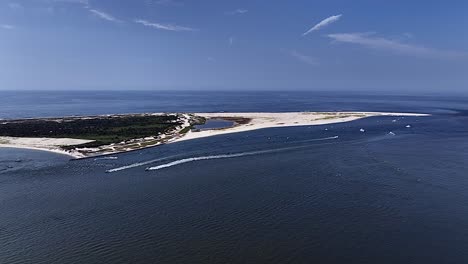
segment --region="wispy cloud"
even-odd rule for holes
[[[11,9],[21,9],[24,7],[20,4],[15,2],[12,2],[8,4],[8,7]]]
[[[246,9],[238,9],[231,11],[227,12],[227,14],[232,15],[241,15],[246,13],[249,11]]]
[[[171,24],[166,24],[150,22],[146,20],[138,19],[134,21],[136,22],[135,23],[141,24],[145,26],[150,27],[157,29],[163,30],[180,32],[187,31],[197,31],[197,29],[192,28],[188,27]]]
[[[89,5],[89,0],[49,0],[52,2],[61,3],[65,3],[78,4]]]
[[[3,24],[2,25],[1,23],[0,28],[4,29],[11,30],[15,28],[13,25]]]
[[[171,6],[183,6],[184,4],[184,3],[179,1],[173,0],[146,0],[146,3],[150,5],[154,4],[158,5]]]
[[[290,51],[289,50],[289,54],[293,57],[299,60],[300,61],[313,66],[317,66],[319,65],[319,61],[315,58],[307,55],[305,55],[294,50]]]
[[[98,17],[105,20],[113,22],[121,22],[121,21],[117,19],[113,16],[107,13],[94,9],[88,9],[89,11]]]
[[[404,37],[410,39],[408,38],[412,38],[415,36],[413,34],[409,32],[407,32],[403,33],[403,35]]]
[[[442,50],[411,44],[403,43],[399,41],[376,36],[372,33],[341,33],[339,34],[330,34],[327,36],[335,41],[354,44],[377,50],[385,50],[404,55],[429,58],[449,59],[464,58],[468,57],[468,53],[464,52],[450,51]]]
[[[305,36],[310,33],[314,31],[316,31],[326,26],[339,20],[342,16],[342,14],[337,15],[331,16],[323,20],[314,26],[304,33],[303,32],[303,36]]]
[[[231,36],[229,39],[229,44],[231,47],[234,43],[234,37]]]

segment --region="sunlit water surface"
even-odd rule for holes
[[[358,95],[340,96],[323,93],[231,93],[134,93],[39,93],[35,95],[14,93],[0,95],[0,118],[86,114],[142,112],[188,111],[197,112],[224,111],[321,111],[340,110],[428,112],[435,115],[428,117],[379,117],[332,125],[267,129],[176,143],[130,153],[116,155],[117,159],[93,159],[70,161],[65,156],[37,151],[0,148],[0,263],[466,263],[468,256],[468,99],[458,98]]]

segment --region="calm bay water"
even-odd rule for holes
[[[126,154],[117,155],[118,159],[69,161],[63,156],[30,150],[0,149],[0,263],[466,263],[468,256],[468,98],[396,96],[293,92],[289,93],[250,92],[246,93],[182,92],[36,92],[30,93],[0,92],[0,118],[143,112],[292,111],[321,111],[340,110],[426,112],[432,117],[372,118],[334,125],[266,129],[177,143]],[[149,172],[144,169],[167,164],[165,168]],[[111,174],[105,170],[121,168]]]

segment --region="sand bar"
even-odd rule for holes
[[[367,117],[382,116],[393,116],[397,117],[412,116],[429,116],[428,114],[408,113],[359,112],[287,112],[283,113],[201,113],[179,114],[183,117],[184,123],[176,130],[167,135],[160,135],[161,142],[152,143],[153,139],[147,142],[143,139],[139,139],[142,146],[149,142],[146,147],[150,147],[162,144],[166,144],[188,140],[225,134],[236,133],[268,128],[281,127],[320,125],[347,122]],[[113,147],[105,152],[95,153],[90,152],[86,153],[79,149],[75,150],[64,150],[61,146],[73,146],[92,142],[92,140],[88,140],[68,138],[41,138],[7,137],[0,137],[0,147],[21,148],[47,151],[67,155],[77,159],[96,156],[100,154],[112,154],[135,150],[131,148],[117,150]],[[235,126],[219,129],[205,130],[196,132],[191,130],[186,133],[182,133],[183,130],[190,128],[195,120],[200,117],[208,119],[222,118],[233,120],[243,120],[243,122],[235,122]],[[171,139],[165,139],[168,135]]]
[[[47,151],[70,156],[74,158],[82,158],[85,156],[79,152],[73,151],[67,151],[62,149],[61,146],[70,146],[88,143],[93,141],[92,140],[88,140],[65,138],[30,138],[8,137],[0,137],[0,147],[13,148],[20,148],[38,150]]]
[[[248,118],[251,120],[246,124],[238,124],[230,128],[207,130],[196,132],[190,131],[184,136],[174,140],[174,142],[225,134],[242,132],[275,127],[305,126],[331,124],[336,123],[347,122],[363,118],[377,116],[393,116],[397,117],[410,116],[429,116],[428,114],[410,113],[395,113],[373,112],[288,112],[284,113],[195,113],[195,115],[207,118],[226,118],[233,117]]]

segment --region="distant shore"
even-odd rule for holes
[[[329,124],[347,122],[369,117],[380,116],[429,116],[428,114],[410,113],[361,112],[287,112],[283,113],[191,113],[177,114],[180,118],[182,124],[175,130],[168,131],[168,133],[148,138],[134,139],[117,147],[112,144],[99,149],[70,149],[69,146],[75,146],[92,142],[92,140],[77,139],[71,138],[43,138],[15,137],[0,137],[0,147],[20,148],[47,151],[67,155],[76,159],[121,153],[159,145],[225,134],[236,133],[261,129],[279,127],[304,126],[308,126]],[[194,124],[201,119],[207,120],[212,119],[223,119],[233,121],[235,125],[228,127],[199,131],[192,129]]]

